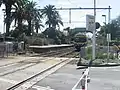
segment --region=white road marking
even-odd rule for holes
[[[55,90],[50,88],[52,87],[49,86],[45,87],[34,85],[32,88],[39,90]]]
[[[91,69],[102,69],[104,70],[109,69],[120,69],[120,66],[117,66],[113,67],[91,67]]]

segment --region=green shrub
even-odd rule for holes
[[[85,59],[87,60],[91,60],[92,58],[92,47],[87,47],[86,50],[86,54]],[[107,59],[107,55],[109,54],[101,52],[96,52],[96,59]],[[114,55],[111,53],[110,52],[109,59],[115,59]]]
[[[106,59],[107,58],[107,54],[106,53],[102,53],[98,52],[96,55],[96,59]]]
[[[99,53],[96,54],[96,59],[107,59],[107,53],[103,53],[105,54],[99,52]],[[92,51],[89,55],[88,52],[85,57],[86,60],[91,60],[92,58]],[[110,59],[114,59],[114,58],[113,54],[110,54],[109,57]]]
[[[92,58],[92,54],[87,54],[85,57],[86,60],[91,60]]]
[[[86,54],[91,54],[92,52],[92,47],[87,47],[86,52],[88,53]]]
[[[115,59],[114,55],[112,54],[110,54],[109,57],[111,59]]]

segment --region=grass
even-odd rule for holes
[[[88,47],[87,49],[86,47],[86,54],[85,59],[90,60],[92,59],[92,47]],[[96,52],[96,59],[107,59],[108,54],[106,53],[100,52]],[[115,59],[113,54],[110,54],[109,57],[111,59]]]

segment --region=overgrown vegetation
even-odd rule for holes
[[[107,39],[106,41],[107,37],[107,34],[110,33],[111,35],[111,40],[113,41],[114,40],[116,42],[120,42],[120,16],[117,17],[117,18],[111,21],[111,23],[103,25],[100,30],[100,31],[97,32],[97,43],[100,45],[107,45]]]
[[[87,60],[91,60],[92,58],[92,47],[88,47],[86,50],[86,54],[85,59]],[[96,53],[96,59],[107,59],[108,54],[107,53],[99,52],[101,51],[97,52]],[[109,58],[110,59],[115,59],[114,55],[110,53]]]

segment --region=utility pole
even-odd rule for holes
[[[93,45],[92,50],[92,59],[94,60],[96,56],[95,54],[96,44],[96,34],[95,36],[96,32],[96,23],[95,25],[96,19],[96,0],[94,0],[94,23],[93,36],[92,41]]]
[[[70,45],[70,43],[71,37],[69,32],[70,32],[71,20],[71,8],[69,8],[69,22],[68,35],[68,39]]]
[[[109,10],[108,15],[108,23],[110,24],[111,13],[110,9],[111,11],[111,7],[109,5],[109,9],[107,10]]]
[[[107,59],[107,63],[109,63],[109,53],[110,55],[109,51],[110,53],[110,48],[109,43],[111,38],[111,34],[109,29],[108,31],[108,35],[107,33],[108,37],[108,46]],[[108,14],[108,26],[110,23],[110,16],[111,18],[110,14],[111,10],[110,12],[110,7],[109,5]],[[109,27],[108,30],[110,27],[109,25]]]
[[[69,9],[69,24],[71,24],[71,9]]]

